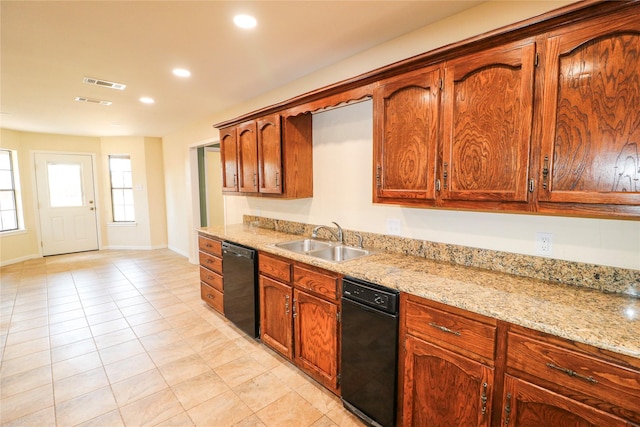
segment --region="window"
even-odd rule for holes
[[[14,162],[13,154],[11,150],[2,149],[0,152],[0,232],[16,230],[19,228],[18,217],[18,207],[16,193],[16,184]]]
[[[130,156],[126,155],[111,155],[109,158],[109,165],[111,181],[111,190],[113,214],[113,222],[135,222],[132,179],[131,164]]]

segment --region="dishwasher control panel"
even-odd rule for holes
[[[343,281],[343,297],[380,310],[389,313],[394,314],[398,312],[398,300],[399,292],[395,290],[371,283],[356,279],[344,277]]]

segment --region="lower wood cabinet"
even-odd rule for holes
[[[401,362],[402,368],[400,378],[402,387],[400,391],[401,400],[402,426],[491,426],[495,372],[493,365],[496,329],[494,320],[458,310],[445,311],[444,306],[402,293],[401,298]]]
[[[224,314],[223,295],[222,256],[222,242],[207,235],[201,234],[198,236],[200,273],[201,299],[217,311]]]
[[[306,373],[334,393],[339,394],[339,315],[340,309],[339,296],[340,276],[334,273],[283,258],[260,252],[259,261],[259,271],[261,338],[264,344],[270,347],[290,360]]]
[[[401,426],[440,426],[597,427],[640,426],[640,359],[615,353],[479,315],[403,293],[401,297],[400,371],[399,380]]]

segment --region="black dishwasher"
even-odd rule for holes
[[[258,255],[257,250],[224,240],[222,244],[223,258],[222,268],[223,272],[223,284],[224,294],[223,301],[225,317],[231,321],[240,329],[252,337],[259,337],[259,313],[257,273],[258,269],[257,259]]]
[[[391,427],[395,425],[397,392],[397,367],[399,292],[376,284],[345,276],[343,280],[342,311],[341,382],[343,405],[370,426]]]

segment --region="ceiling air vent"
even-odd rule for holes
[[[112,101],[100,100],[87,98],[85,97],[75,97],[75,101],[91,103],[108,106],[112,104]]]
[[[125,84],[116,83],[93,78],[86,77],[83,79],[83,83],[110,88],[114,89],[123,90],[127,87],[126,86]]]

